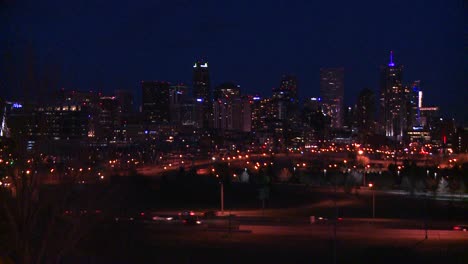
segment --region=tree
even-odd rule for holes
[[[437,189],[437,193],[442,194],[444,194],[448,192],[449,191],[449,187],[448,182],[445,178],[446,177],[441,177],[441,178],[438,185]]]
[[[40,182],[40,175],[36,172],[39,165],[35,162],[21,163],[19,159],[9,172],[7,180],[0,189],[0,224],[4,225],[7,231],[5,239],[9,241],[7,250],[8,254],[12,256],[16,263],[58,263],[62,257],[71,251],[85,234],[96,220],[96,215],[91,215],[91,201],[94,205],[100,201],[98,197],[76,188],[80,186],[71,178],[63,179],[55,185],[45,185]]]

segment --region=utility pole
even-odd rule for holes
[[[221,209],[221,214],[224,215],[224,191],[223,182],[220,182],[220,193]]]
[[[427,190],[425,193],[425,217],[424,222],[425,234],[425,238],[427,241],[428,237],[428,209]]]
[[[334,233],[333,252],[333,263],[336,264],[337,262],[337,225],[338,217],[337,198],[337,178],[335,175],[334,188],[334,202],[335,210],[334,229]],[[325,169],[324,171],[326,171]]]

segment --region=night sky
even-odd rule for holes
[[[24,63],[25,50],[35,55],[37,68],[42,69],[53,63],[59,77],[58,86],[68,89],[89,90],[101,90],[107,93],[123,88],[133,90],[136,97],[140,97],[139,80],[162,80],[191,84],[193,61],[204,58],[209,62],[213,85],[226,81],[234,81],[241,85],[243,93],[259,93],[266,96],[271,96],[271,88],[278,87],[282,73],[297,75],[300,97],[319,96],[319,67],[345,67],[345,101],[347,105],[354,103],[360,89],[368,87],[378,92],[380,65],[387,64],[389,51],[394,50],[395,62],[405,66],[404,81],[421,80],[425,105],[440,105],[442,113],[455,116],[458,121],[468,124],[468,115],[464,95],[468,94],[467,25],[468,1],[458,0],[336,1],[297,1],[293,0],[243,1],[192,1],[188,0],[154,1],[64,1],[54,0],[28,1],[0,0],[0,79],[5,79],[13,57],[17,65]],[[4,82],[0,96],[15,97],[17,89],[7,88]],[[8,52],[10,59],[4,59]]]

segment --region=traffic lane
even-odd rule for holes
[[[407,229],[385,228],[374,226],[359,227],[345,226],[336,225],[337,235],[341,238],[391,239],[420,239],[425,237],[425,229]],[[280,235],[303,236],[324,236],[329,237],[332,232],[334,227],[332,225],[296,226],[278,226],[256,225],[240,225],[240,230],[251,230],[252,234],[265,235]],[[436,238],[440,240],[465,240],[468,244],[468,232],[461,232],[449,230],[428,230],[428,237]]]

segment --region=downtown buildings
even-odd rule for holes
[[[377,94],[370,89],[363,89],[352,107],[344,107],[344,68],[321,68],[319,82],[320,96],[300,101],[297,76],[286,74],[279,78],[278,87],[273,89],[271,96],[244,94],[236,82],[223,82],[216,86],[212,85],[208,61],[197,61],[192,68],[192,87],[179,82],[173,83],[166,81],[142,81],[138,90],[142,94],[141,110],[136,112],[132,92],[118,90],[108,96],[97,92],[87,92],[60,90],[54,102],[46,104],[17,103],[13,109],[10,103],[8,110],[3,110],[2,134],[24,135],[29,149],[38,148],[40,141],[69,143],[79,142],[73,145],[112,146],[124,146],[145,145],[157,150],[176,147],[180,150],[211,151],[231,145],[241,146],[252,143],[259,145],[269,144],[276,151],[324,142],[348,144],[354,142],[367,143],[369,138],[381,135],[387,139],[374,141],[393,147],[397,146],[386,141],[397,142],[399,147],[412,142],[437,144],[446,148],[457,146],[462,149],[463,144],[456,127],[450,119],[440,120],[439,107],[424,105],[420,80],[406,84],[403,79],[404,67],[394,62],[392,52],[389,61],[380,71],[380,90]],[[53,144],[46,143],[41,145],[48,146]]]

